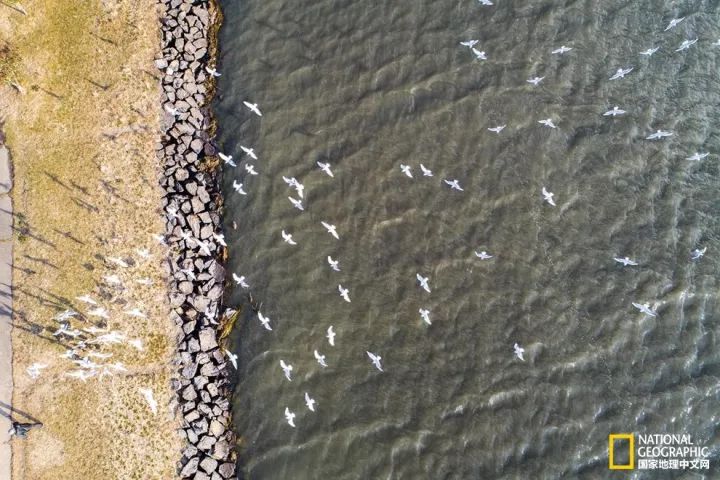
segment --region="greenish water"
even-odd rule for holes
[[[491,7],[472,1],[294,1],[221,1],[226,19],[220,35],[219,95],[214,107],[220,126],[218,144],[240,164],[224,171],[231,270],[245,277],[274,330],[266,331],[246,301],[247,290],[235,288],[228,303],[245,306],[232,341],[240,360],[234,404],[242,477],[250,479],[393,479],[718,478],[718,262],[719,242],[718,133],[720,22],[718,3],[639,1],[498,1]],[[614,432],[687,433],[712,449],[710,472],[608,472],[607,435]],[[296,177],[305,187],[302,213],[286,197],[297,195],[281,177]],[[257,176],[246,175],[241,145],[255,148]],[[476,38],[489,59],[480,62],[458,42]],[[385,372],[374,370],[365,350],[381,354]],[[631,302],[650,303],[659,316],[641,315]],[[430,277],[431,294],[419,289],[415,278],[417,272]],[[626,255],[640,262],[637,267],[621,267],[612,257]],[[644,140],[658,128],[675,133],[664,140]],[[542,186],[555,193],[556,208],[542,202]],[[285,379],[278,361],[294,365],[292,383]],[[608,80],[619,67],[635,67],[624,79]],[[259,103],[262,118],[243,107],[244,99]],[[329,324],[338,332],[334,348],[324,338]],[[525,363],[512,355],[515,341],[525,348]],[[316,413],[304,407],[305,391],[317,401]],[[335,224],[341,239],[333,239],[320,222]],[[628,112],[615,118],[601,115],[616,105]],[[295,411],[295,429],[285,423],[284,408]],[[684,52],[674,52],[684,39],[700,40]],[[316,161],[331,163],[333,179],[318,169]],[[350,289],[351,304],[341,300],[338,283]],[[692,262],[690,250],[705,247],[706,257]],[[442,179],[458,179],[464,191],[451,190]],[[232,180],[243,182],[247,197],[233,192]],[[418,309],[430,309],[432,326],[422,322]],[[315,348],[328,358],[324,369],[313,358]],[[671,18],[687,17],[671,31],[663,31]],[[699,162],[684,160],[695,152],[711,153]],[[294,235],[295,247],[282,241],[282,229]],[[331,271],[326,256],[339,260],[341,272]],[[473,251],[487,250],[494,258],[480,261]],[[661,49],[649,58],[638,53],[655,45]],[[546,128],[537,121],[551,117],[558,129]],[[402,174],[400,164],[412,166],[413,180]],[[536,88],[525,81],[534,76],[546,77]],[[422,177],[419,163],[433,170],[434,177]],[[550,53],[563,44],[573,49],[562,55]],[[499,135],[486,128],[507,124]]]

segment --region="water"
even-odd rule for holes
[[[264,331],[241,289],[234,289],[228,303],[245,306],[232,340],[240,361],[234,405],[242,479],[357,479],[704,478],[699,474],[633,472],[611,477],[607,467],[607,437],[610,432],[686,433],[713,449],[711,479],[718,476],[718,281],[718,123],[720,48],[710,45],[720,37],[719,6],[714,2],[607,1],[502,1],[485,8],[472,1],[223,1],[218,114],[220,146],[240,160],[240,144],[256,148],[258,177],[246,176],[242,165],[224,172],[232,271],[246,275],[263,313],[271,318],[273,332]],[[305,185],[304,213],[292,207],[282,175],[296,177]],[[475,38],[490,58],[480,63],[458,42]],[[659,317],[643,316],[630,305],[634,300],[656,306]],[[675,136],[654,143],[643,138],[658,129],[672,130]],[[366,349],[383,356],[384,374],[371,367]],[[430,276],[431,294],[422,291],[414,280],[417,272]],[[641,266],[624,268],[611,259],[618,255],[636,258]],[[285,381],[278,360],[294,364],[294,381]],[[709,253],[699,262],[690,261],[690,250],[707,245]],[[258,103],[264,114],[260,119],[241,105],[247,99]],[[556,209],[542,202],[541,187],[555,192]],[[629,113],[614,119],[600,115],[616,104]],[[635,67],[624,80],[607,80],[619,67]],[[323,370],[313,359],[314,348],[327,356],[329,367]],[[295,430],[284,422],[285,406],[297,413]],[[304,408],[305,391],[318,401],[316,414]],[[515,341],[526,347],[524,364],[512,355]],[[232,192],[232,178],[244,181],[247,197]],[[441,180],[458,178],[465,192],[452,191]],[[321,220],[337,225],[340,241],[326,233]],[[335,348],[323,336],[331,323],[338,334]],[[712,153],[700,163],[684,160],[698,150]],[[700,41],[685,52],[674,52],[684,38]],[[330,179],[314,162],[330,162],[336,176]],[[422,324],[418,308],[430,309],[433,325]],[[662,32],[670,18],[688,17],[673,30]],[[337,284],[349,287],[352,304],[341,300]],[[648,60],[637,53],[654,45],[662,49]],[[496,257],[481,262],[472,251],[485,249]],[[340,260],[341,273],[330,271],[326,256]],[[559,127],[553,131],[536,122],[550,116]],[[280,230],[293,234],[298,246],[283,243]],[[413,166],[414,180],[400,173],[400,164]],[[574,49],[562,56],[549,53],[563,44]],[[433,178],[422,178],[419,163],[433,169]],[[525,82],[535,75],[546,77],[537,88]],[[485,129],[503,124],[508,124],[499,136]]]

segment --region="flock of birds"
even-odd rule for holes
[[[304,186],[297,178],[282,176],[283,180],[289,188],[294,189],[296,195],[287,197],[293,207],[304,212]],[[254,149],[240,144],[240,148],[248,161],[243,165],[248,177],[259,174],[250,160],[255,161],[259,159]],[[461,46],[468,48],[477,61],[488,61],[488,54],[478,48],[478,39],[460,41]],[[556,207],[555,194],[542,185],[540,191],[541,199],[551,207]],[[636,69],[632,66],[618,68],[608,79],[612,81],[623,79]],[[431,293],[430,278],[417,272],[415,279],[419,287],[427,293]],[[292,381],[294,367],[281,358],[279,364],[286,381]],[[383,372],[382,357],[377,353],[365,351],[371,363],[378,371]],[[644,137],[648,140],[660,140],[672,136],[673,132],[658,129]],[[633,306],[645,315],[656,316],[657,312],[647,303],[632,302]],[[335,175],[330,163],[317,161],[316,164],[320,171],[332,179]],[[449,189],[464,192],[459,179],[444,178],[443,182]],[[271,319],[257,309],[257,316],[261,326],[267,330],[272,331]],[[237,285],[245,289],[251,288],[245,276],[233,272],[232,277]],[[613,118],[627,114],[626,110],[615,107],[602,113],[603,116]],[[335,226],[322,220],[321,224],[334,239],[341,238]],[[232,155],[220,152],[217,156],[230,167],[238,167]],[[295,427],[296,412],[285,406],[285,419],[290,426]],[[298,245],[292,234],[283,229],[280,233],[282,240],[292,246]],[[305,404],[310,411],[315,412],[317,403],[308,392],[304,392]],[[400,173],[411,179],[415,179],[412,165],[400,164]],[[572,47],[563,45],[550,51],[551,55],[565,55],[572,51]],[[350,303],[350,290],[338,283],[338,293],[344,301]],[[639,264],[628,257],[618,257],[613,259],[627,268]],[[698,42],[696,38],[683,41],[675,51],[680,52],[688,49]],[[429,326],[431,324],[430,311],[425,308],[419,308],[420,319]],[[525,348],[514,342],[513,349],[514,354],[519,360],[524,361]],[[239,195],[248,195],[244,183],[233,180],[233,188]],[[314,356],[319,365],[323,368],[327,367],[326,357],[315,348]],[[257,104],[244,101],[244,106],[259,117],[263,116]],[[534,76],[526,80],[528,84],[537,87],[545,80],[545,76]],[[552,129],[558,128],[553,118],[539,119],[539,124]],[[328,256],[327,261],[330,268],[337,272],[341,271],[339,261]],[[706,152],[697,152],[686,158],[692,161],[700,161],[710,154]],[[327,338],[330,346],[335,346],[335,333],[331,324],[327,330]],[[493,259],[493,255],[483,250],[473,252],[482,261]],[[654,46],[638,53],[642,56],[649,57],[659,51],[660,47]],[[705,254],[707,247],[690,252],[692,260],[698,260]],[[431,169],[420,163],[420,172],[423,177],[434,177]],[[507,124],[487,127],[488,131],[501,135]],[[667,31],[675,27],[683,21],[683,17],[672,19],[665,29]],[[493,5],[492,0],[478,0],[481,5],[489,6]],[[213,69],[208,69],[215,76],[221,75]],[[720,39],[714,45],[720,46]]]

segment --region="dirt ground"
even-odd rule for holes
[[[163,233],[155,145],[159,137],[159,85],[153,59],[160,46],[157,6],[155,0],[1,0],[0,5],[0,120],[13,161],[14,253],[13,279],[14,299],[13,360],[14,408],[42,421],[45,428],[31,431],[27,440],[13,440],[13,480],[72,479],[173,479],[181,445],[172,411],[173,333],[161,266],[165,248],[151,235]],[[119,332],[120,343],[97,343],[98,333],[83,332],[76,340],[57,332],[62,323],[52,317],[69,308],[79,313],[68,321],[71,331],[92,327]],[[85,339],[75,359],[94,353],[88,360],[98,366],[85,368],[62,355]],[[150,388],[158,405],[155,415],[139,389]],[[93,370],[100,372],[85,382],[67,373]],[[35,362],[45,366],[35,380],[26,369]],[[75,297],[87,294],[99,304],[89,306]],[[88,313],[97,308],[107,309],[108,320]],[[119,361],[128,371],[107,366]],[[149,259],[136,250],[149,249]],[[128,266],[121,266],[112,258],[123,260]]]

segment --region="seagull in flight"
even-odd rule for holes
[[[697,38],[693,40],[687,40],[683,41],[681,45],[675,51],[677,52],[689,49],[689,47],[695,44],[698,40],[698,38]]]
[[[674,132],[659,130],[646,137],[646,140],[663,139],[661,138],[672,136]]]
[[[505,124],[494,127],[491,127],[486,130],[499,134],[506,126],[506,124]]]
[[[675,27],[676,26],[686,18],[684,17],[680,17],[682,18],[675,18],[670,21],[668,25],[665,29],[664,31],[667,31]]]
[[[423,174],[423,176],[430,177],[434,176],[433,175],[432,171],[424,166],[423,164],[420,164],[420,167]]]
[[[304,211],[304,208],[302,204],[302,201],[294,198],[292,197],[288,197],[288,198],[295,208],[300,209],[298,210]]]
[[[642,304],[632,302],[632,305],[636,308],[641,312],[653,317],[657,317],[657,313],[651,309],[648,303]]]
[[[158,402],[154,399],[153,392],[150,388],[139,388],[138,390],[140,394],[144,397],[150,408],[153,414],[157,414]]]
[[[245,276],[239,276],[235,273],[233,273],[232,276],[233,279],[236,283],[238,285],[245,289],[248,289],[249,287],[245,280]]]
[[[475,39],[473,40],[464,41],[460,42],[460,45],[470,48],[474,47],[479,41]]]
[[[553,54],[559,54],[561,55],[573,49],[571,47],[567,47],[563,45],[563,46],[560,47],[556,49],[551,52]]]
[[[556,205],[553,198],[554,197],[554,193],[547,191],[546,187],[542,186],[542,193],[544,200],[552,206],[556,206]]]
[[[335,176],[331,170],[330,165],[329,163],[324,163],[317,161],[316,163],[321,170],[325,172],[328,176],[333,177]]]
[[[304,395],[306,404],[309,410],[314,412],[315,411],[315,407],[316,401],[310,397],[308,393],[306,391]]]
[[[285,409],[285,417],[287,421],[287,422],[291,427],[295,427],[294,419],[296,415],[294,414],[296,413],[291,412],[287,406]]]
[[[427,325],[431,325],[430,316],[429,317],[430,311],[426,309],[420,308],[419,311],[420,315],[422,319]]]
[[[720,39],[717,40],[717,41],[712,44],[712,45],[716,46],[720,46]]]
[[[614,256],[614,260],[619,263],[621,263],[625,266],[636,266],[639,264],[628,257],[627,256],[623,258],[615,257]]]
[[[424,277],[417,273],[416,278],[419,284],[426,292],[430,293],[431,291],[430,287],[429,286],[429,277]]]
[[[604,113],[603,116],[612,116],[614,117],[618,115],[622,115],[626,113],[626,111],[621,109],[617,106],[614,107],[614,108]]]
[[[553,122],[551,118],[549,118],[542,120],[538,121],[538,123],[543,124],[543,125],[553,129],[557,128],[555,124]]]
[[[257,115],[262,117],[262,114],[258,107],[257,103],[251,103],[243,100],[243,104],[249,109]]]
[[[289,178],[284,176],[282,178],[288,186],[295,188],[297,192],[301,200],[303,197],[304,186],[294,177]]]
[[[695,249],[695,250],[691,252],[691,259],[693,260],[697,260],[703,257],[708,247],[704,247],[701,251],[700,249]]]
[[[345,288],[342,287],[342,285],[338,285],[338,289],[342,298],[347,302],[350,303],[351,301],[349,297],[349,290]]]
[[[454,189],[460,191],[465,191],[460,187],[459,182],[457,179],[453,179],[452,181],[445,179],[444,178],[444,182],[448,185],[449,185],[451,189]]]
[[[292,234],[289,234],[282,230],[281,233],[283,240],[287,243],[291,245],[297,245],[297,244],[293,239]]]
[[[633,67],[628,67],[630,68],[622,69],[624,68],[619,68],[616,72],[610,79],[611,80],[622,78],[629,73],[635,68]]]
[[[525,349],[522,347],[517,343],[515,343],[513,347],[515,356],[521,360],[522,361],[524,361],[524,356],[523,356]]]
[[[492,6],[493,4],[494,3],[490,0],[478,0],[478,1],[481,5],[488,6]]]
[[[214,77],[218,77],[222,75],[214,68],[207,66],[206,65],[206,70],[210,75]]]
[[[336,334],[333,330],[333,326],[332,325],[328,327],[326,338],[327,336],[328,341],[331,346],[335,346],[335,338]]]
[[[259,159],[255,153],[253,148],[249,148],[241,145],[240,147],[243,152],[255,160]]]
[[[224,163],[229,165],[233,167],[237,167],[237,165],[232,159],[232,155],[227,155],[221,152],[217,152],[219,157]]]
[[[378,355],[368,351],[366,351],[367,354],[376,368],[380,371],[383,372],[382,366],[381,363],[381,357]]]
[[[288,381],[292,381],[291,378],[291,373],[293,369],[293,366],[285,363],[284,360],[280,359],[280,365],[282,369],[284,374]]]
[[[224,234],[219,234],[213,231],[212,235],[213,239],[220,245],[227,248],[227,244],[225,240]]]
[[[414,178],[413,177],[410,166],[401,164],[400,166],[402,173],[403,173],[410,178]]]
[[[486,251],[482,251],[480,252],[474,251],[475,255],[482,260],[493,258],[493,256],[488,254]]]
[[[325,360],[325,355],[321,355],[317,350],[314,350],[314,356],[318,362],[322,367],[326,367],[328,366]]]
[[[477,60],[487,60],[487,56],[485,51],[481,51],[475,48],[476,47],[471,47],[472,52],[475,56]]]
[[[244,167],[247,173],[254,176],[254,175],[258,175],[258,172],[257,172],[252,164],[245,164],[245,166]]]
[[[271,331],[272,331],[272,329],[270,325],[270,319],[269,317],[265,317],[259,310],[258,312],[258,318],[261,323],[266,330]]]
[[[233,188],[238,194],[243,195],[247,195],[247,193],[243,188],[243,184],[238,182],[235,180],[233,180],[233,184],[232,186]]]
[[[232,353],[228,350],[224,348],[224,352],[227,356],[233,366],[236,371],[237,369],[237,361],[238,357],[237,355]]]
[[[651,56],[659,50],[659,47],[653,47],[655,48],[650,48],[645,50],[645,51],[640,52],[640,55],[648,56],[649,57]]]
[[[328,256],[327,259],[328,262],[331,267],[334,271],[340,271],[339,265],[339,261],[335,260],[333,260],[331,256]]]
[[[527,80],[526,82],[534,85],[535,86],[539,85],[539,83],[546,77],[537,77],[537,76]]]
[[[708,156],[710,154],[708,153],[701,153],[697,152],[691,156],[686,158],[686,160],[694,161],[698,161]]]
[[[333,237],[339,240],[339,236],[334,225],[329,224],[323,221],[321,221],[321,223]]]

